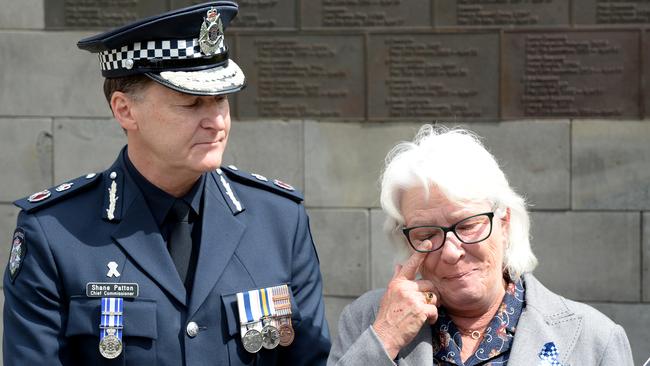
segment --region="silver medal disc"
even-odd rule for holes
[[[117,336],[113,334],[109,334],[104,337],[100,342],[99,347],[100,354],[107,359],[113,359],[119,356],[122,350],[122,342]]]
[[[245,349],[251,353],[257,353],[262,347],[263,343],[262,336],[260,332],[254,329],[247,330],[242,339],[243,344]]]
[[[279,345],[280,339],[279,333],[278,329],[274,326],[270,325],[265,325],[262,330],[261,334],[262,338],[262,346],[267,349],[273,349]]]

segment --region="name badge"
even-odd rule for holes
[[[136,298],[139,294],[139,285],[136,283],[115,283],[93,282],[89,282],[86,286],[86,294],[88,297],[107,298],[112,298],[116,297],[125,298]]]

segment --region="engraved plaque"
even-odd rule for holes
[[[354,28],[361,27],[431,27],[431,0],[311,0],[302,2],[302,27],[350,27]]]
[[[576,24],[596,24],[605,25],[609,24],[613,25],[630,24],[646,24],[650,23],[650,1],[646,0],[573,0],[574,13],[574,20]]]
[[[541,117],[579,117],[602,118],[638,117],[640,113],[639,108],[639,32],[574,31],[570,32],[508,33],[503,36],[502,113],[504,118]]]
[[[532,26],[569,25],[570,6],[568,0],[440,0],[436,0],[435,5],[435,26],[463,26],[486,27],[511,26]]]
[[[498,69],[499,51],[498,34],[438,34],[416,35],[380,35],[371,37],[369,47],[369,117],[374,119],[397,118],[401,117],[444,118],[449,120],[492,119],[498,117]]]
[[[296,28],[296,0],[237,0],[236,2],[239,6],[239,12],[232,24],[233,27],[242,28]],[[172,0],[172,8],[178,8],[203,3],[207,0]]]
[[[238,54],[237,61],[247,76],[248,87],[238,95],[238,113],[241,118],[262,117],[298,118],[306,117],[325,118],[363,118],[365,113],[363,47],[362,36],[278,36],[270,37],[241,35],[238,40]]]
[[[151,0],[117,0],[113,1],[89,0],[49,0],[44,1],[45,7],[45,24],[47,29],[105,29],[118,27],[142,18],[162,13],[168,10],[166,2]]]

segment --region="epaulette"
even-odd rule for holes
[[[231,179],[244,184],[251,185],[288,198],[300,203],[304,200],[303,194],[292,186],[291,185],[277,179],[270,179],[262,175],[255,173],[250,173],[239,169],[233,165],[219,168]]]
[[[39,209],[47,207],[66,198],[72,197],[76,193],[80,192],[92,186],[99,180],[101,173],[91,173],[84,176],[79,177],[75,179],[44,190],[33,194],[27,197],[15,201],[14,204],[27,212],[34,212]]]

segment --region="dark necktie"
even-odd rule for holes
[[[168,224],[171,229],[168,244],[168,249],[181,279],[187,289],[190,284],[186,283],[192,251],[192,225],[189,221],[190,206],[186,202],[178,198],[175,202],[168,215]]]

